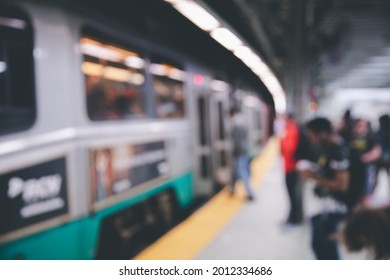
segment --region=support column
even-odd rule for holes
[[[305,29],[306,29],[305,21],[306,7],[306,0],[292,0],[291,16],[292,26],[292,47],[289,74],[290,78],[287,102],[290,109],[293,110],[298,121],[303,121],[307,113],[308,96],[307,91],[307,70],[306,37]]]

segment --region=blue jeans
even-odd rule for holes
[[[365,195],[372,195],[373,191],[374,191],[375,173],[375,166],[372,164],[366,164],[365,169],[366,174],[365,187]]]
[[[247,193],[248,197],[254,197],[252,189],[250,185],[250,170],[249,157],[245,155],[241,155],[239,156],[235,156],[234,161],[233,168],[233,172],[231,188],[234,190],[235,184],[237,180],[241,180],[243,183]]]
[[[322,260],[336,260],[340,259],[338,249],[337,242],[331,239],[331,235],[335,233],[339,225],[344,218],[345,215],[341,213],[323,213],[315,216],[311,218],[311,226],[312,236],[311,245],[317,259]]]

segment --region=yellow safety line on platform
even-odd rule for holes
[[[207,203],[185,220],[139,254],[133,259],[140,260],[190,260],[195,258],[221,231],[232,219],[238,212],[238,210],[246,203],[244,187],[239,186],[237,194],[233,196],[225,189],[220,192]],[[278,140],[274,138],[270,139],[260,155],[252,163],[252,185],[255,189],[259,187],[277,155],[279,151]]]

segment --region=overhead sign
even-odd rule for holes
[[[167,175],[168,171],[168,160],[164,141],[139,144],[133,145],[125,144],[95,149],[91,149],[90,154],[91,161],[90,172],[91,186],[94,203],[127,191],[141,184],[151,180],[157,178]]]
[[[8,173],[0,175],[0,235],[34,224],[68,213],[67,185],[66,178],[66,162],[65,158],[60,158],[54,160],[21,169]]]

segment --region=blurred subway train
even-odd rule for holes
[[[261,94],[242,82],[237,86],[236,80],[246,80],[241,77],[231,77],[180,52],[162,47],[152,38],[135,36],[118,25],[111,26],[98,18],[48,1],[8,1],[0,4],[0,259],[111,259],[128,258],[142,249],[140,240],[156,238],[168,230],[199,200],[210,197],[230,180],[231,168],[229,163],[231,154],[229,109],[240,106],[247,119],[251,157],[257,155],[268,136],[270,107],[260,99]]]

